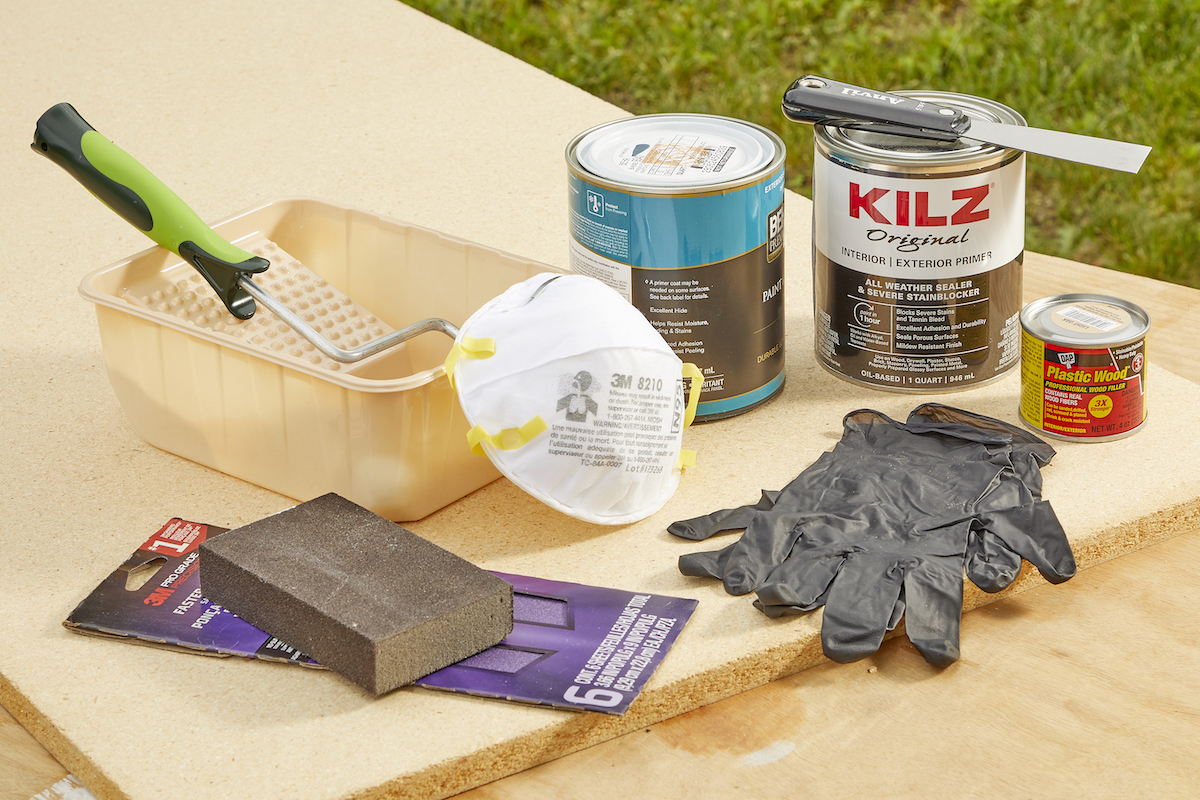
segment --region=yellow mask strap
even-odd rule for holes
[[[694,420],[702,387],[703,377],[701,371],[695,364],[688,362],[682,365],[682,376],[690,382],[689,397],[685,413],[684,428],[690,427]],[[695,465],[696,461],[696,451],[682,448],[676,463],[676,469],[684,470]]]
[[[684,424],[685,429],[693,423],[696,413],[703,383],[703,377],[699,368],[694,363],[686,362],[681,369],[684,378],[690,380],[689,398],[686,409]]]
[[[489,435],[481,425],[474,426],[467,434],[468,443],[474,453],[481,456],[486,456],[482,443],[486,441],[494,447],[503,450],[513,450],[523,446],[547,428],[546,424],[540,416],[536,416],[531,420],[518,428],[507,428],[494,435]]]
[[[454,385],[454,370],[459,358],[471,358],[482,359],[489,358],[495,354],[495,341],[491,338],[475,338],[463,335],[452,347],[444,362],[444,367],[452,386]]]

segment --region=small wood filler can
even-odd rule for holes
[[[1027,305],[1021,313],[1022,353],[1020,415],[1027,425],[1056,438],[1085,441],[1104,441],[1127,436],[1137,431],[1146,421],[1146,341],[1151,319],[1141,307],[1127,301],[1102,295],[1075,293],[1045,297]]]
[[[816,125],[813,182],[813,262],[815,349],[818,362],[827,370],[852,382],[900,392],[940,392],[973,387],[998,378],[1019,363],[1019,326],[1024,248],[1025,155],[1017,150],[971,141],[938,142],[889,134],[879,127],[858,129]],[[924,91],[896,93],[960,110],[977,119],[1023,127],[1025,120],[1012,109],[993,101],[957,93]]]

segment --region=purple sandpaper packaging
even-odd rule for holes
[[[423,687],[518,702],[615,714],[624,714],[663,659],[698,604],[693,600],[492,572],[514,586],[514,624],[512,633],[498,645],[416,681]],[[321,668],[314,660],[202,597],[198,574],[199,544],[227,529],[175,518],[162,527],[77,607],[63,624],[72,631],[198,654],[257,658]],[[131,589],[130,576],[155,570],[145,584]]]
[[[419,686],[571,709],[623,714],[665,656],[696,607],[695,600],[619,590],[493,572],[514,586],[514,631],[498,645],[416,681]]]
[[[287,662],[313,667],[319,666],[305,655],[204,598],[201,593],[198,572],[198,547],[205,539],[222,534],[228,529],[174,518],[153,535],[76,607],[64,623],[69,630],[81,633],[128,640],[136,643],[215,656],[239,656]],[[142,585],[131,588],[130,577],[152,572],[152,576]]]

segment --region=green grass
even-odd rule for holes
[[[1200,168],[1200,1],[1143,0],[1139,3],[1096,0],[975,0],[931,3],[866,0],[682,0],[675,2],[488,0],[406,0],[410,5],[636,114],[672,111],[718,114],[757,122],[779,133],[788,146],[788,187],[811,197],[812,130],[784,119],[778,104],[792,80],[809,72],[877,89],[943,89],[996,99],[1023,113],[1029,124],[1149,144],[1155,148],[1138,176],[1031,156],[1028,169],[1027,248],[1200,288],[1198,209]]]

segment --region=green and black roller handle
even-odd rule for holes
[[[256,314],[256,300],[272,311],[328,357],[343,363],[355,362],[432,329],[456,338],[458,329],[447,321],[434,318],[423,320],[349,351],[337,348],[251,279],[269,268],[268,260],[237,247],[215,232],[177,195],[144,166],[88,124],[70,103],[58,103],[39,118],[31,147],[60,166],[100,200],[159,245],[179,255],[199,272],[233,316],[244,321]]]

